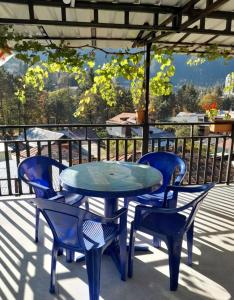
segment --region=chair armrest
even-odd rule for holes
[[[35,188],[38,188],[43,190],[44,191],[49,191],[50,189],[51,188],[42,185],[38,183],[30,181],[26,182],[31,186]]]
[[[165,197],[166,197],[169,191],[181,192],[188,193],[197,193],[205,191],[209,191],[210,189],[214,187],[214,183],[207,183],[209,184],[205,184],[197,186],[186,186],[170,185],[166,187],[165,193]]]
[[[120,210],[116,211],[116,212],[113,217],[109,218],[105,218],[105,219],[115,221],[113,220],[117,220],[117,219],[122,217],[123,215],[127,215],[127,209],[125,208],[121,208]]]
[[[48,200],[56,201],[61,199],[65,199],[64,195],[56,195],[54,196],[49,198]]]

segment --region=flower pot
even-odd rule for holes
[[[228,133],[232,131],[232,125],[234,122],[233,120],[217,120],[216,119],[215,124],[211,124],[210,127],[210,131],[214,133]]]
[[[141,109],[139,109],[135,111],[136,113],[136,122],[137,124],[141,124],[144,123],[145,115],[145,110]]]

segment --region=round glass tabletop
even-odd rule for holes
[[[88,196],[111,197],[117,197],[136,196],[155,191],[162,185],[162,175],[160,171],[147,165],[135,163],[111,161],[103,161],[101,162],[94,162],[82,164],[70,167],[62,171],[60,175],[62,186],[69,191]]]

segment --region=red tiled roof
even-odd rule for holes
[[[136,117],[135,113],[124,112],[120,114],[115,116],[112,118],[106,121],[107,124],[129,124],[129,123],[131,124],[136,123]]]

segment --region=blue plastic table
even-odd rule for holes
[[[60,175],[62,186],[68,191],[87,196],[92,196],[104,198],[105,204],[105,217],[111,217],[118,210],[118,198],[125,197],[137,196],[152,192],[158,189],[162,183],[162,176],[161,172],[147,165],[127,162],[107,161],[103,161],[101,162],[94,162],[77,165],[68,168],[62,171]]]
[[[63,188],[71,192],[87,196],[92,196],[104,198],[104,211],[105,217],[112,217],[118,209],[118,198],[123,197],[128,197],[137,196],[152,192],[158,189],[162,184],[162,176],[161,172],[147,165],[127,162],[107,161],[101,162],[94,162],[77,165],[67,168],[61,172],[60,177]],[[119,270],[119,260],[118,245],[112,244],[107,252],[111,256]],[[140,246],[140,251],[148,250],[148,247]],[[81,257],[76,260],[81,262],[85,257]]]

